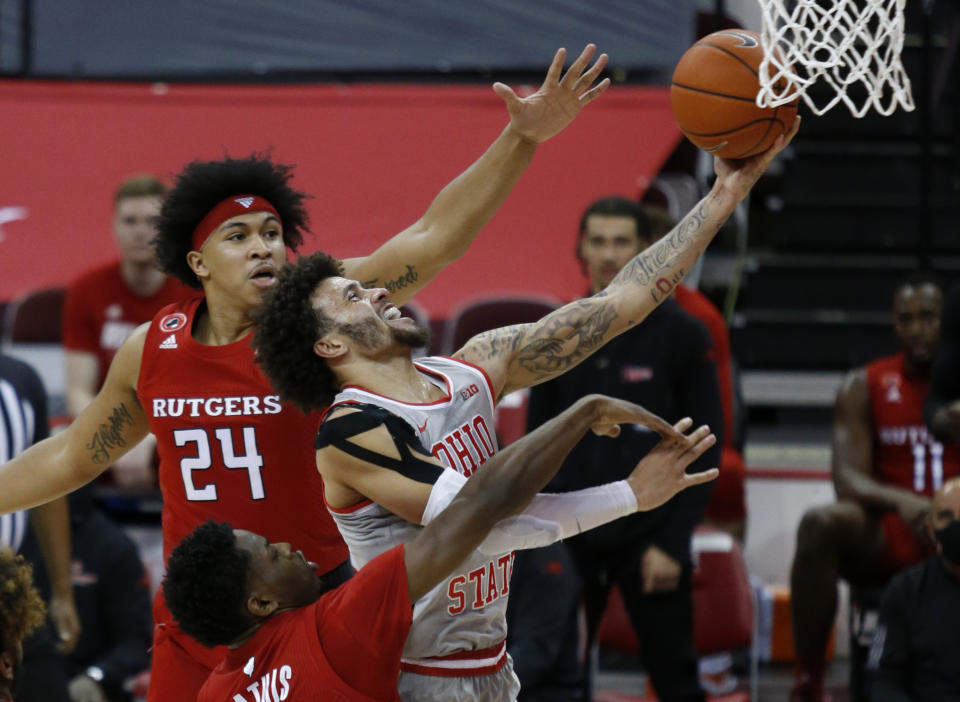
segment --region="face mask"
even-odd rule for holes
[[[937,540],[940,544],[942,556],[955,565],[960,565],[960,520],[954,519],[947,524],[947,526],[934,532]]]

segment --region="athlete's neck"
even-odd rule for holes
[[[232,300],[226,300],[211,291],[206,291],[205,304],[200,307],[197,312],[197,318],[194,324],[192,335],[197,342],[204,345],[217,346],[231,344],[245,337],[255,326],[250,314],[252,310],[247,305],[239,306]]]
[[[356,385],[375,393],[403,402],[419,404],[433,402],[443,398],[446,394],[445,390],[432,383],[427,375],[418,370],[413,364],[409,349],[405,349],[402,355],[373,360],[365,358],[352,359],[344,362],[335,367],[335,372],[342,386]]]
[[[120,263],[121,277],[128,288],[135,294],[142,297],[149,297],[157,293],[164,285],[166,278],[164,273],[155,268],[153,264],[143,264],[125,260]]]

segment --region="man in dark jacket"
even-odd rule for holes
[[[878,629],[867,664],[875,676],[871,699],[877,702],[960,702],[960,566],[960,477],[946,482],[936,494],[928,523],[928,529],[937,542],[937,555],[897,575],[886,589],[881,607]]]
[[[566,541],[583,580],[589,642],[593,643],[611,585],[618,584],[642,650],[645,667],[659,700],[704,700],[697,673],[697,658],[693,643],[690,540],[694,527],[700,522],[710,494],[710,486],[698,486],[650,513],[633,515]],[[534,428],[589,392],[603,392],[642,404],[672,421],[688,415],[716,429],[723,426],[722,408],[710,336],[705,326],[668,298],[641,324],[609,342],[583,363],[561,376],[532,390],[527,428]],[[578,255],[590,280],[591,294],[603,289],[632,257],[651,243],[647,221],[639,205],[622,197],[608,197],[591,204],[581,219]],[[656,436],[637,428],[626,429],[616,441],[589,436],[577,446],[547,490],[560,492],[579,489],[622,478],[630,469],[632,457],[645,454],[656,444]],[[692,473],[719,465],[719,447],[713,447],[689,468]]]

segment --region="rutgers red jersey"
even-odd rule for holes
[[[227,521],[233,525],[265,536],[268,540],[292,542],[325,573],[347,559],[349,553],[329,515],[323,508],[321,481],[315,467],[313,439],[320,415],[307,416],[293,406],[282,403],[255,362],[249,336],[229,345],[209,346],[197,343],[190,333],[202,297],[165,307],[155,316],[146,337],[136,391],[156,439],[160,458],[159,481],[163,496],[162,524],[165,559],[182,538],[205,520]]]
[[[267,621],[246,644],[229,652],[213,672],[199,693],[198,702],[267,702],[321,700],[330,702],[365,701],[387,702],[399,699],[397,689],[401,652],[411,621],[411,609],[403,546],[398,546],[376,558],[353,578],[308,606],[278,614]]]
[[[62,334],[63,344],[67,350],[87,352],[96,355],[99,367],[98,388],[102,385],[114,355],[130,334],[140,325],[151,320],[160,309],[170,304],[196,296],[197,292],[187,287],[172,277],[167,277],[159,290],[146,297],[132,292],[123,279],[119,263],[115,262],[89,271],[76,280],[67,290],[64,306]]]
[[[954,443],[943,445],[927,432],[923,417],[923,406],[928,387],[928,380],[908,376],[904,371],[904,358],[902,353],[873,361],[865,367],[869,391],[874,432],[874,469],[876,477],[883,483],[894,485],[931,497],[945,480],[957,475],[960,470],[960,446]]]

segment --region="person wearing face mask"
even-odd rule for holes
[[[32,568],[21,555],[16,555],[7,547],[0,550],[0,702],[13,701],[20,680],[23,655],[22,641],[26,635],[43,624],[45,616],[45,605],[33,586]]]
[[[927,528],[936,541],[937,555],[905,571],[893,579],[885,591],[879,617],[878,630],[869,654],[868,665],[874,678],[871,699],[875,702],[960,702],[960,477],[948,480],[935,495]]]

